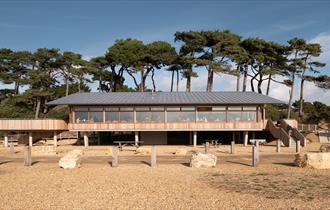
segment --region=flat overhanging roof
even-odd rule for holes
[[[268,96],[253,92],[237,92],[231,91],[233,92],[152,92],[119,92],[101,93],[95,92],[81,93],[77,93],[49,102],[48,105],[243,105],[266,104],[284,104],[284,102]]]

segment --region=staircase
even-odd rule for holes
[[[274,122],[268,119],[265,130],[268,131],[272,134],[275,139],[280,139],[286,147],[296,146],[296,141],[300,141],[301,146],[306,146],[306,140],[304,136],[299,132],[297,128],[290,125],[288,123],[286,120],[281,120],[276,124],[274,124]]]

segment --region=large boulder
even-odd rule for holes
[[[297,154],[296,157],[295,161],[294,161],[296,166],[301,167],[306,167],[318,169],[330,169],[330,153],[329,153],[323,152],[325,153],[311,153],[301,154]]]
[[[176,150],[174,154],[177,155],[182,156],[186,155],[188,151],[186,149],[180,148]]]
[[[140,147],[138,148],[137,148],[135,152],[137,153],[135,154],[148,155],[151,153],[151,148]]]
[[[200,152],[192,155],[190,163],[190,167],[196,168],[207,167],[215,167],[217,162],[217,157],[215,155],[211,154],[207,153],[209,154],[201,153]]]
[[[59,160],[59,165],[61,168],[68,169],[72,169],[78,167],[80,167],[81,160],[82,154],[83,156],[83,151],[77,149],[75,150],[70,151]]]

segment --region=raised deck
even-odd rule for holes
[[[0,130],[3,131],[63,131],[68,130],[68,125],[64,120],[56,119],[0,119]]]

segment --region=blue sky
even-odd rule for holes
[[[33,1],[9,1],[3,0],[0,4],[0,48],[10,48],[16,50],[34,50],[41,47],[56,48],[78,52],[82,54],[87,58],[104,54],[106,50],[117,39],[130,37],[140,39],[147,43],[157,40],[167,41],[178,47],[180,43],[174,43],[173,34],[177,31],[191,30],[228,29],[243,36],[244,38],[252,36],[283,43],[296,36],[307,40],[320,42],[324,48],[324,54],[320,59],[328,64],[325,73],[330,74],[330,1],[300,1],[296,0],[264,1],[259,0],[255,1],[176,1],[172,0],[164,1],[89,1],[85,0]],[[310,100],[318,99],[330,104],[330,96],[329,91],[325,92],[309,85],[307,88],[314,91],[306,94],[306,98]],[[227,90],[230,85],[226,75],[216,79],[215,90]],[[193,84],[196,84],[195,90],[204,90],[207,82],[203,80],[204,72],[200,72],[200,78]],[[163,79],[159,87],[165,91],[169,89],[167,81],[169,77],[165,72],[157,76]],[[281,87],[282,93],[272,94],[282,100],[287,98],[288,90]],[[183,82],[180,89],[184,89]],[[127,80],[128,85],[132,82]]]

